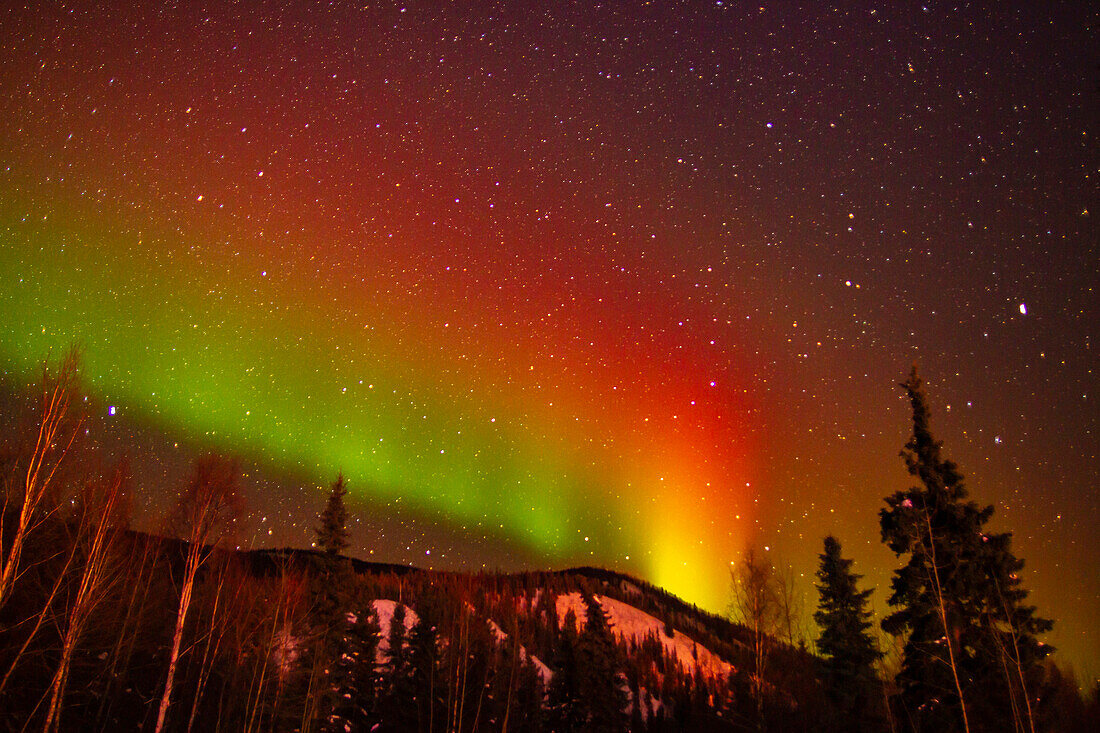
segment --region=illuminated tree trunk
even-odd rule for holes
[[[881,538],[896,555],[909,558],[894,574],[890,604],[899,608],[882,621],[883,630],[905,639],[904,682],[900,694],[919,727],[942,726],[956,716],[965,731],[969,731],[973,703],[980,700],[989,726],[1008,728],[1014,692],[1010,685],[1009,700],[999,700],[999,687],[988,684],[1004,666],[1008,643],[1004,627],[1011,629],[1020,680],[1026,682],[1025,671],[1049,653],[1034,637],[1051,629],[1052,621],[1035,616],[1035,609],[1020,604],[1028,593],[1020,587],[1018,573],[1024,563],[1011,552],[1009,533],[988,533],[983,529],[995,510],[969,500],[958,465],[942,456],[942,445],[931,433],[929,411],[922,383],[915,367],[903,386],[912,405],[913,431],[901,454],[909,472],[920,484],[885,497],[888,506],[880,511]],[[941,692],[952,687],[958,700],[958,711],[940,712]]]
[[[167,679],[160,703],[155,731],[160,733],[163,729],[172,694],[176,669],[182,644],[183,633],[191,601],[194,579],[200,564],[200,550],[197,545],[192,545],[189,549],[180,601],[178,607],[169,662]]]
[[[198,678],[187,725],[185,731],[189,733],[193,729],[203,692],[226,631],[225,625],[228,618],[228,612],[223,609],[223,603],[225,587],[229,571],[228,558],[222,566],[211,612],[210,625],[199,670]],[[238,576],[237,594],[239,594],[241,580]],[[219,619],[219,609],[221,613]]]
[[[77,594],[68,615],[68,625],[63,639],[61,661],[51,683],[49,704],[44,729],[48,731],[60,729],[60,714],[74,651],[94,609],[110,581],[107,564],[111,540],[113,536],[112,518],[120,497],[123,476],[120,468],[109,483],[101,506],[85,506],[85,521],[95,522],[93,534]]]
[[[970,729],[966,705],[958,672],[958,668],[955,656],[952,628],[948,621],[945,600],[940,579],[936,556],[936,545],[932,533],[931,521],[927,508],[924,508],[924,516],[929,538],[929,554],[931,575],[941,621],[943,626],[948,654],[948,661],[959,700],[964,729],[968,733]]]
[[[775,573],[771,565],[765,560],[759,560],[754,551],[750,549],[738,567],[731,570],[733,595],[732,610],[739,621],[750,630],[753,669],[750,685],[756,708],[758,730],[764,730],[764,680],[771,643],[780,626],[782,611]]]
[[[75,553],[70,552],[65,564],[55,581],[50,593],[43,606],[43,610],[38,615],[34,626],[16,655],[4,676],[0,681],[0,694],[5,689],[23,656],[47,620],[56,621],[55,617],[50,613],[53,603],[64,584],[68,574],[69,568],[75,557]]]
[[[19,515],[7,555],[0,564],[0,607],[6,601],[19,576],[20,561],[26,538],[42,521],[41,509],[52,479],[65,456],[73,444],[83,421],[82,417],[67,436],[61,436],[62,425],[76,390],[79,361],[75,350],[68,353],[52,376],[48,364],[43,366],[41,413],[35,446],[29,460],[24,479]],[[0,514],[0,554],[5,544],[3,535],[7,514],[9,497],[6,493],[3,510]],[[59,445],[61,449],[54,455],[54,448]]]
[[[183,582],[174,631],[166,681],[159,705],[155,733],[163,731],[172,695],[176,672],[181,651],[185,626],[191,603],[195,580],[198,571],[213,550],[207,546],[219,537],[229,520],[239,512],[239,500],[237,494],[237,465],[216,456],[207,456],[198,461],[189,487],[175,511],[171,521],[188,536],[188,545]]]
[[[146,603],[151,585],[156,573],[158,556],[151,536],[145,536],[141,541],[142,547],[140,560],[137,561],[136,580],[131,591],[127,609],[110,657],[111,661],[104,675],[106,685],[96,717],[98,726],[102,729],[115,698],[114,687],[119,679],[127,673],[146,608]]]

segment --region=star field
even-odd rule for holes
[[[899,382],[915,360],[928,380],[937,431],[979,501],[996,504],[995,527],[1012,530],[1034,603],[1058,622],[1050,641],[1090,674],[1100,651],[1097,512],[1096,307],[1096,15],[1084,5],[849,4],[845,9],[725,2],[609,3],[283,3],[233,5],[67,3],[0,10],[0,357],[7,403],[20,407],[46,353],[79,342],[94,414],[88,438],[109,453],[134,457],[144,520],[153,527],[199,451],[214,448],[243,456],[251,509],[238,534],[241,545],[308,546],[327,485],[342,469],[352,490],[352,553],[375,560],[463,570],[598,564],[637,574],[713,611],[725,609],[729,565],[749,543],[765,548],[809,581],[823,535],[835,532],[874,585],[879,613],[893,559],[877,537],[881,498],[908,481],[898,454],[909,430]]]

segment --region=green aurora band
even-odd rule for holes
[[[376,505],[399,499],[406,508],[454,527],[491,526],[549,563],[594,560],[629,569],[702,605],[719,609],[726,598],[723,556],[731,557],[743,541],[714,510],[734,512],[730,498],[735,479],[719,470],[735,459],[688,440],[680,416],[667,414],[678,402],[718,416],[713,387],[700,375],[635,373],[633,385],[617,374],[609,386],[583,364],[540,376],[531,373],[546,366],[519,343],[511,355],[481,339],[443,336],[430,323],[444,317],[437,306],[393,303],[381,308],[377,298],[334,297],[328,287],[288,268],[265,270],[256,253],[217,253],[167,237],[145,241],[139,234],[92,225],[78,212],[79,231],[49,224],[9,224],[0,243],[1,358],[24,384],[36,378],[45,354],[80,345],[86,386],[104,402],[123,406],[128,415],[207,446],[245,456],[274,471],[306,476],[321,486],[342,470],[356,488],[356,499]],[[687,433],[714,440],[715,428],[698,422]],[[403,324],[401,328],[363,327],[362,323]],[[685,488],[699,494],[698,501],[685,501]],[[742,470],[735,483],[748,484],[748,471]],[[576,374],[588,374],[588,383],[573,382]],[[482,358],[470,360],[467,350],[480,350]],[[690,401],[676,391],[699,393]],[[668,388],[652,390],[651,378]]]

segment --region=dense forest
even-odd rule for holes
[[[159,535],[131,530],[130,501],[142,486],[123,461],[104,467],[76,449],[81,435],[79,364],[70,357],[44,370],[34,428],[4,436],[0,573],[0,729],[14,731],[842,731],[1086,731],[1100,727],[1098,689],[1082,692],[1040,639],[1053,625],[1028,604],[1009,536],[985,530],[993,510],[969,499],[960,474],[931,433],[927,400],[915,369],[903,386],[913,408],[913,434],[902,453],[915,487],[887,496],[878,532],[900,560],[888,598],[893,611],[879,623],[868,611],[868,596],[837,538],[822,539],[814,633],[806,636],[789,575],[751,551],[732,571],[728,619],[704,612],[644,582],[599,568],[512,574],[460,574],[367,563],[347,557],[346,481],[336,476],[326,503],[317,507],[316,550],[235,550],[229,541],[241,501],[238,464],[230,457],[209,454],[198,460]]]

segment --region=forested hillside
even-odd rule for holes
[[[157,535],[132,530],[130,506],[140,483],[124,461],[101,465],[94,450],[79,449],[82,421],[75,408],[77,364],[71,359],[44,373],[41,401],[33,427],[4,454],[0,571],[0,729],[15,731],[655,731],[920,730],[931,721],[944,731],[1089,730],[1098,713],[1096,694],[1083,701],[1073,681],[1048,659],[1051,649],[1038,639],[1052,625],[1027,604],[1007,535],[982,531],[993,510],[966,499],[961,476],[929,433],[926,401],[915,371],[905,386],[913,406],[915,431],[902,456],[921,485],[888,497],[880,515],[883,540],[907,563],[896,573],[884,629],[899,639],[892,654],[879,646],[864,590],[836,538],[826,537],[818,577],[817,637],[807,638],[789,577],[751,550],[732,570],[729,619],[706,613],[639,579],[597,568],[505,574],[440,572],[347,558],[349,514],[344,476],[337,477],[316,524],[314,549],[247,550],[232,540],[242,503],[238,462],[212,453],[197,460]]]

